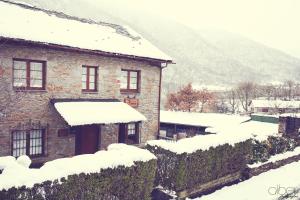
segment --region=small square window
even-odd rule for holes
[[[137,92],[139,91],[140,83],[140,71],[132,70],[130,70],[122,69],[121,76],[120,86],[121,92]]]
[[[30,89],[45,89],[45,82],[46,78],[45,75],[45,70],[46,62],[42,61],[36,61],[24,60],[17,59],[13,60],[13,85],[15,88]]]

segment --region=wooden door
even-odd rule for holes
[[[76,154],[91,154],[96,152],[97,151],[98,151],[99,140],[99,136],[100,130],[99,125],[86,125],[80,127],[80,131],[77,132],[76,137]]]
[[[119,124],[119,130],[118,143],[126,143],[127,133],[126,128],[126,124]]]

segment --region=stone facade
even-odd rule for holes
[[[121,101],[128,97],[134,97],[139,100],[139,105],[136,109],[146,117],[147,121],[141,123],[140,130],[140,142],[143,143],[148,140],[157,138],[159,128],[160,78],[161,68],[147,61],[138,61],[138,60],[104,56],[93,54],[42,47],[37,47],[13,44],[0,44],[0,87],[1,91],[0,96],[0,156],[4,156],[11,155],[12,149],[11,133],[15,129],[26,124],[37,123],[46,128],[45,147],[45,157],[33,158],[34,162],[43,162],[62,157],[73,156],[75,152],[75,138],[74,133],[59,137],[57,133],[59,129],[68,129],[69,127],[58,113],[50,102],[50,99],[69,98],[76,99],[80,98],[101,99],[118,99]],[[15,91],[12,86],[13,69],[13,58],[17,58],[46,61],[46,87],[45,91]],[[141,84],[139,93],[127,93],[125,94],[120,92],[120,83],[121,69],[141,70]],[[81,89],[81,74],[83,65],[98,66],[98,92],[83,93]],[[118,125],[102,125],[101,129],[99,149],[105,149],[107,145],[118,141]]]

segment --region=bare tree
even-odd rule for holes
[[[228,93],[228,101],[231,108],[232,109],[230,109],[233,114],[237,112],[239,103],[238,102],[237,91],[233,89],[231,89]]]
[[[255,98],[256,94],[256,85],[252,82],[242,82],[238,85],[237,90],[237,95],[242,106],[245,112],[248,112],[249,110],[249,105],[252,99]]]
[[[286,96],[288,100],[291,100],[293,98],[293,94],[295,85],[295,82],[291,80],[286,80],[284,84],[286,88]]]

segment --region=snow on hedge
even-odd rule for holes
[[[258,166],[264,165],[270,163],[274,163],[278,161],[282,160],[295,156],[300,155],[300,147],[296,147],[293,151],[289,151],[279,154],[274,155],[269,158],[268,161],[264,162],[260,162],[249,165],[248,166],[248,167],[253,168],[260,167]]]
[[[300,188],[300,175],[299,171],[300,167],[300,161],[283,166],[277,169],[274,169],[269,171],[253,177],[250,179],[231,186],[225,187],[209,195],[203,196],[193,200],[230,200],[236,199],[251,200],[255,199],[258,200],[271,200],[278,199],[282,195],[295,191]],[[300,198],[299,197],[294,199]]]
[[[168,61],[172,60],[169,56],[162,52],[148,41],[130,29],[118,26],[123,31],[117,31],[113,26],[117,27],[117,25],[113,25],[109,26],[100,24],[83,22],[78,20],[64,18],[35,9],[30,9],[4,2],[0,2],[0,37],[18,39],[49,44],[61,45],[89,50],[93,50],[126,55],[151,58]],[[128,32],[135,35],[130,36],[119,32]]]
[[[130,167],[134,165],[134,162],[140,161],[145,162],[156,158],[153,154],[146,150],[136,147],[123,144],[111,144],[106,151],[99,151],[94,154],[90,154],[80,155],[69,158],[64,158],[51,161],[46,163],[39,169],[31,169],[15,161],[15,163],[12,158],[0,158],[0,166],[2,165],[1,161],[5,160],[5,166],[3,171],[0,175],[0,189],[8,189],[12,187],[19,187],[23,186],[30,187],[37,183],[41,183],[48,180],[52,181],[64,177],[66,178],[70,175],[84,173],[96,173],[101,171],[101,169],[114,168],[121,166]],[[22,161],[27,160],[23,156]]]
[[[201,135],[195,136],[191,138],[187,138],[176,141],[164,140],[153,140],[147,141],[147,144],[151,146],[157,146],[162,148],[173,152],[177,154],[190,153],[196,152],[198,150],[203,150],[203,151],[207,150],[211,147],[216,147],[220,145],[228,144],[233,146],[237,143],[239,143],[245,141],[250,138],[246,135],[240,134],[233,134],[229,137],[228,135],[224,134],[211,134],[207,135]]]

